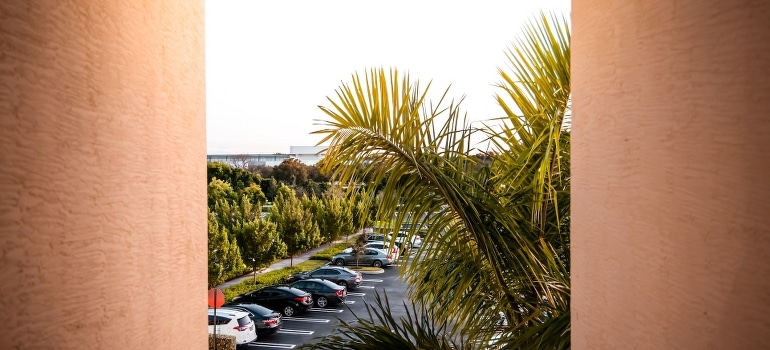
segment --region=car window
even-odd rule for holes
[[[239,326],[244,326],[248,325],[251,321],[251,319],[247,316],[245,316],[239,319],[238,318],[238,322]]]
[[[328,275],[337,276],[335,275],[340,275],[340,271],[336,270],[330,270],[328,274]]]
[[[318,276],[327,274],[327,269],[319,269],[321,270],[317,270],[311,273],[310,276]]]
[[[367,250],[365,254],[368,255],[377,255],[377,252],[373,250]]]
[[[298,283],[294,283],[293,286],[294,288],[303,289],[307,284],[307,282],[296,282]]]
[[[216,322],[215,320],[215,316],[211,315],[209,315],[209,325],[224,325],[229,323],[230,319],[226,317],[217,315],[216,318]]]

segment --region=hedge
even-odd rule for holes
[[[216,339],[216,350],[236,350],[236,336],[217,334]],[[214,335],[209,333],[209,350],[213,350],[215,345],[214,340]]]

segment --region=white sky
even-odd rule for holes
[[[349,83],[351,74],[378,67],[397,68],[424,84],[433,79],[432,91],[439,92],[451,84],[450,96],[457,98],[465,96],[464,109],[471,120],[484,120],[497,116],[500,112],[493,97],[497,91],[492,85],[498,81],[497,68],[506,65],[505,51],[518,36],[524,23],[538,15],[541,10],[569,17],[570,0],[476,0],[472,1],[404,0],[373,1],[331,0],[320,1],[206,0],[207,145],[209,154],[230,153],[289,153],[289,146],[313,146],[319,141],[319,136],[309,134],[318,128],[312,120],[326,117],[316,106],[329,106],[327,100],[342,83]]]

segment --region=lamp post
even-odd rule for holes
[[[253,257],[251,257],[253,273],[253,278],[255,286],[256,284],[256,267],[255,258]]]

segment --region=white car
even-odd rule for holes
[[[209,334],[213,334],[216,326],[216,334],[229,335],[235,337],[237,345],[248,343],[257,339],[256,327],[248,313],[243,311],[226,308],[218,308],[218,309],[208,308],[208,325]]]
[[[418,235],[416,234],[412,236],[411,241],[408,245],[411,249],[411,247],[418,248],[420,247],[422,242],[422,238]],[[401,244],[406,238],[409,234],[405,231],[399,231],[395,240],[395,242]]]

